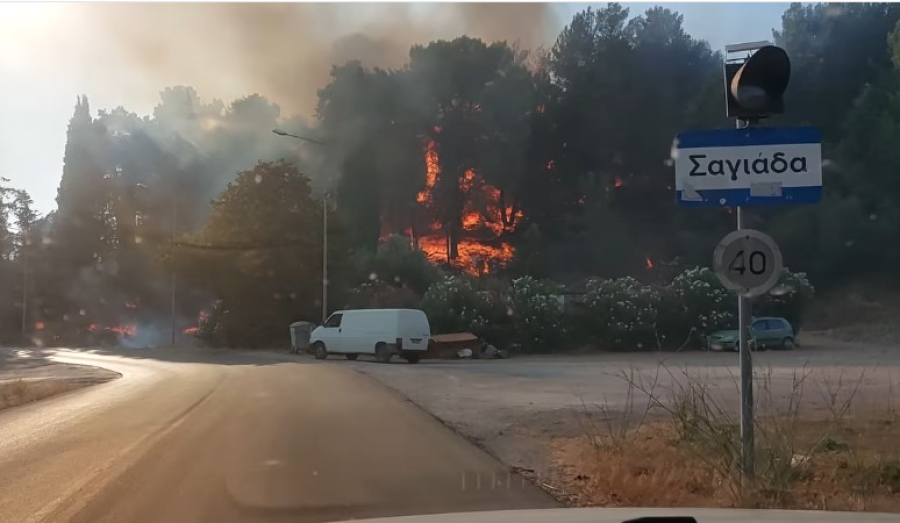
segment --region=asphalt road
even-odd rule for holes
[[[509,472],[505,467],[396,393],[346,366],[321,364],[308,359],[289,361],[276,356],[159,349],[108,354],[60,351],[51,357],[60,361],[101,366],[122,373],[121,379],[23,407],[0,412],[0,521],[148,522],[327,521],[386,516],[482,510],[542,508],[558,506],[546,493]]]

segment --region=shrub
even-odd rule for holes
[[[650,287],[642,285],[631,276],[610,280],[594,279],[588,280],[585,304],[589,311],[586,320],[585,331],[591,334],[600,341],[617,348],[629,348],[647,349],[656,347],[656,325],[659,302],[659,296],[655,290]]]
[[[723,287],[711,269],[704,267],[697,267],[687,270],[676,276],[665,291],[666,300],[663,316],[660,320],[662,333],[668,339],[676,343],[690,336],[698,342],[705,335],[717,330],[736,328],[736,310],[737,304],[736,295],[730,292]]]
[[[375,252],[364,252],[357,257],[356,264],[356,279],[361,285],[370,282],[381,282],[398,287],[405,286],[421,296],[439,276],[437,269],[429,262],[423,252],[411,245],[409,239],[402,236],[394,235],[381,242]]]
[[[405,286],[396,286],[378,281],[373,281],[361,284],[351,290],[348,302],[348,308],[420,308],[422,299],[411,289]]]
[[[422,307],[428,316],[433,332],[438,333],[469,331],[477,335],[482,335],[487,327],[491,313],[491,304],[486,294],[479,291],[476,287],[472,278],[465,276],[447,276],[430,286],[422,299]]]
[[[799,330],[803,314],[814,296],[815,290],[807,278],[806,273],[800,272],[793,273],[785,267],[776,287],[764,296],[759,298],[754,305],[754,313],[759,316],[773,316],[786,318],[796,330]]]
[[[228,313],[224,307],[223,300],[217,300],[213,305],[209,314],[200,318],[199,325],[199,330],[196,336],[206,345],[212,347],[223,347],[226,343],[223,325]]]
[[[509,291],[508,302],[513,322],[513,337],[525,350],[552,350],[560,345],[565,338],[567,331],[564,310],[558,298],[558,285],[548,280],[540,281],[529,276],[525,276],[512,281]]]

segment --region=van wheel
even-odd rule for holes
[[[328,354],[327,350],[324,344],[320,342],[318,342],[313,345],[313,351],[315,359],[323,360],[327,358]]]
[[[421,355],[416,353],[409,353],[404,356],[408,363],[413,364],[417,363],[421,360]]]
[[[376,360],[381,363],[389,363],[392,358],[393,354],[392,350],[383,342],[376,345],[375,352]]]
[[[358,356],[357,354],[346,354],[345,357],[349,360],[356,360]]]

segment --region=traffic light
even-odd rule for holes
[[[790,77],[790,61],[785,51],[773,45],[765,45],[756,49],[751,56],[743,60],[728,60],[724,65],[727,116],[751,121],[784,112],[783,96]],[[734,46],[736,50],[747,50],[747,47]]]

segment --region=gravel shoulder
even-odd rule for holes
[[[380,365],[370,361],[338,361],[333,364],[350,366],[396,390],[510,466],[537,477],[550,477],[555,473],[549,444],[554,438],[579,436],[627,415],[638,417],[646,410],[647,396],[628,384],[637,383],[666,399],[690,376],[715,389],[723,405],[733,405],[737,414],[739,403],[737,354],[689,352],[683,353],[613,353],[586,355],[528,356],[506,360],[424,361],[416,365],[400,364]],[[804,382],[803,412],[810,417],[825,413],[829,392],[855,397],[854,403],[878,410],[898,404],[895,390],[900,382],[900,347],[865,345],[842,342],[815,335],[805,335],[800,349],[789,352],[766,352],[754,354],[757,399],[764,394],[774,403],[787,396],[799,380]]]
[[[106,382],[121,377],[119,373],[98,367],[55,362],[50,360],[43,351],[26,349],[5,349],[0,349],[0,410],[15,407],[88,386]]]

